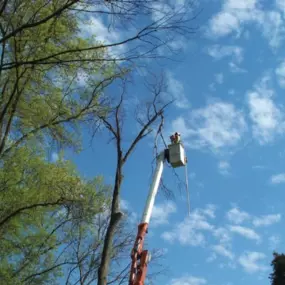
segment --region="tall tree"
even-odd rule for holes
[[[79,136],[70,128],[75,128],[79,132],[78,123],[92,120],[106,110],[100,108],[102,104],[102,96],[106,87],[119,77],[123,77],[139,59],[148,57],[155,58],[161,57],[162,53],[158,51],[163,45],[173,50],[171,43],[174,39],[188,35],[194,31],[189,24],[193,18],[193,7],[189,4],[176,6],[164,3],[164,1],[145,1],[137,0],[133,1],[117,0],[104,1],[88,0],[67,0],[63,1],[53,0],[21,1],[3,1],[0,5],[0,90],[1,94],[0,105],[0,157],[8,153],[11,149],[24,143],[33,136],[39,141],[46,143],[48,139],[52,139],[66,146],[78,146]],[[91,21],[95,26],[102,25],[100,21],[102,14],[112,27],[119,22],[123,37],[120,41],[116,36],[114,40],[102,41],[89,34],[84,34],[84,26]]]
[[[113,111],[108,114],[107,117],[100,117],[104,126],[111,136],[115,143],[116,153],[116,169],[112,196],[111,213],[110,221],[106,233],[100,266],[98,272],[98,285],[106,285],[108,281],[108,276],[116,227],[122,218],[122,213],[120,209],[120,196],[123,179],[123,171],[124,167],[134,150],[143,139],[154,131],[156,125],[158,128],[158,132],[161,132],[163,125],[165,109],[171,104],[171,101],[167,101],[167,99],[163,99],[166,94],[166,87],[162,78],[154,83],[146,85],[148,90],[151,94],[145,100],[145,105],[142,99],[139,104],[140,108],[136,110],[135,116],[132,120],[132,125],[137,124],[139,127],[136,134],[127,147],[124,138],[124,127],[127,110],[126,105],[127,97],[125,93],[125,87],[123,84],[122,92],[120,96],[117,100],[113,99],[114,104]]]
[[[273,273],[270,274],[270,278],[271,282],[272,285],[281,285],[285,284],[285,254],[279,254],[275,252],[273,254],[274,257],[271,264],[273,268]]]

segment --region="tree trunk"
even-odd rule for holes
[[[112,201],[111,214],[110,222],[107,229],[106,235],[104,241],[103,251],[102,253],[100,266],[98,270],[98,281],[97,285],[107,285],[107,278],[109,271],[112,250],[113,244],[113,240],[116,228],[119,222],[123,215],[120,211],[119,203],[120,201],[120,190],[122,179],[122,166],[123,164],[121,159],[121,155],[118,155],[118,161],[116,175],[114,188]]]

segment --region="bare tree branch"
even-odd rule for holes
[[[149,127],[162,118],[162,115],[165,110],[172,102],[163,103],[160,107],[158,97],[161,95],[162,89],[160,85],[160,88],[153,89],[153,98],[151,104],[152,112],[148,107],[148,111],[146,115],[146,122],[140,121],[141,125],[140,129],[127,150],[124,153],[122,146],[123,136],[121,132],[121,128],[122,118],[119,117],[121,109],[124,105],[123,96],[121,95],[119,102],[115,107],[114,113],[114,121],[113,123],[109,120],[105,123],[107,130],[111,132],[116,141],[117,162],[116,171],[116,175],[113,192],[111,212],[111,218],[106,233],[100,266],[98,272],[98,285],[106,285],[108,282],[107,278],[109,270],[111,255],[112,244],[115,234],[115,230],[122,216],[119,207],[120,194],[123,175],[123,168],[128,159],[135,148],[142,139],[150,133]],[[161,82],[157,83],[161,85]]]

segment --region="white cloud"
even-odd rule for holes
[[[184,109],[186,108],[186,109],[190,107],[189,101],[188,100],[185,94],[183,85],[181,82],[174,78],[173,73],[169,72],[166,73],[168,84],[168,90],[172,96],[175,101],[175,103],[176,107]]]
[[[276,0],[276,7],[284,13],[285,13],[285,0]]]
[[[171,10],[170,6],[164,3],[157,2],[152,4],[152,18],[154,22],[158,21],[165,16],[165,14],[170,12]]]
[[[221,227],[216,229],[215,229],[214,233],[213,233],[216,238],[218,239],[221,244],[229,244],[229,243],[231,240],[231,236],[229,230],[225,228]]]
[[[267,215],[259,217],[253,219],[253,224],[255,227],[266,226],[272,225],[272,224],[280,222],[281,218],[281,214],[276,214],[272,215]]]
[[[270,178],[272,179],[270,179],[272,184],[278,184],[285,183],[285,173],[281,173],[279,174],[274,175]]]
[[[121,199],[120,202],[120,206],[123,212],[129,213],[128,214],[128,219],[131,224],[137,224],[138,222],[138,216],[136,212],[134,212],[130,204],[127,200]]]
[[[215,79],[218,84],[222,84],[224,81],[224,77],[222,73],[219,73],[215,75]]]
[[[243,267],[246,272],[251,273],[255,273],[263,271],[265,271],[269,268],[268,267],[264,265],[259,263],[259,261],[265,259],[265,254],[258,252],[246,252],[239,257],[239,264]]]
[[[110,29],[104,24],[103,20],[97,17],[90,17],[88,23],[81,24],[80,28],[87,38],[91,38],[91,36],[95,36],[96,41],[99,41],[104,43],[105,44],[109,44],[118,43],[123,40],[122,39],[122,32],[119,31],[114,29],[115,28]],[[112,47],[108,50],[111,55],[117,56],[126,52],[127,45],[123,44],[124,45],[120,45],[113,47]]]
[[[77,79],[79,86],[85,86],[85,84],[86,84],[89,77],[87,73],[83,71],[79,71],[77,74]]]
[[[211,91],[215,91],[216,90],[215,83],[211,83],[209,86],[209,88]]]
[[[250,117],[253,123],[253,134],[254,138],[258,140],[260,144],[264,144],[273,141],[276,135],[283,133],[285,129],[284,126],[283,115],[280,109],[277,107],[272,98],[274,91],[267,86],[270,79],[267,75],[255,86],[255,90],[248,93],[248,104],[250,112]]]
[[[236,93],[237,92],[233,89],[230,89],[228,93],[230,94],[228,95],[235,95]]]
[[[272,250],[276,250],[279,245],[281,241],[281,240],[280,236],[275,235],[271,235],[273,236],[270,236],[268,240],[269,240],[269,246]]]
[[[208,31],[211,35],[219,37],[228,35],[233,32],[240,32],[241,25],[250,21],[258,20],[260,16],[261,12],[256,8],[257,0],[225,0],[221,11],[217,14],[210,20],[209,27],[209,31]]]
[[[174,279],[171,280],[170,285],[202,285],[207,284],[207,282],[204,278],[200,278],[192,276],[187,276],[183,277]]]
[[[244,69],[238,66],[237,65],[237,64],[233,62],[229,62],[229,67],[231,72],[234,73],[247,73],[247,70]]]
[[[265,169],[266,167],[262,165],[254,165],[253,167],[252,165],[252,169],[261,170]]]
[[[169,201],[166,202],[162,204],[154,205],[152,214],[151,219],[151,223],[153,226],[164,225],[162,224],[167,224],[168,222],[169,215],[176,212],[176,206],[173,202]]]
[[[56,217],[63,218],[64,217],[68,217],[69,212],[68,211],[66,208],[60,208],[56,213]]]
[[[184,10],[185,12],[185,0],[169,0],[171,1],[167,1],[167,3],[163,1],[154,1],[154,3],[152,3],[152,17],[153,21],[158,21],[165,17],[166,16],[171,12],[172,13],[176,13],[174,12],[180,13]]]
[[[55,162],[59,159],[59,154],[55,152],[53,152],[52,155],[52,161]]]
[[[220,255],[221,255],[228,258],[232,260],[234,258],[234,254],[229,250],[224,247],[226,246],[220,245],[216,245],[212,247],[213,251]]]
[[[176,14],[177,15],[183,13],[184,10],[185,12],[186,5],[185,0],[171,0],[169,1],[155,1],[150,5],[152,6],[151,13],[151,17],[154,22],[157,22],[164,25],[166,19],[169,19],[171,14]],[[158,48],[158,53],[161,55],[167,56],[167,54],[171,54],[172,51],[177,51],[175,52],[184,51],[187,47],[189,42],[186,41],[185,38],[177,33],[175,37],[176,38],[174,38],[170,40],[169,37],[166,45],[163,45]]]
[[[232,9],[250,10],[255,8],[257,1],[255,0],[227,0],[225,4],[225,8]]]
[[[217,258],[217,254],[213,253],[206,259],[206,262],[210,262],[208,263],[215,261]]]
[[[225,161],[220,161],[218,164],[218,168],[220,173],[223,175],[229,175],[230,166],[229,162]]]
[[[128,211],[130,208],[129,202],[127,200],[121,199],[120,202],[120,206],[122,210],[124,210]]]
[[[229,0],[225,2],[225,8],[228,9],[232,9],[247,10],[251,10],[255,8],[257,1],[258,0]]]
[[[212,149],[218,149],[226,147],[231,147],[237,145],[240,141],[244,132],[246,131],[247,127],[242,112],[236,110],[235,106],[229,103],[219,101],[208,105],[204,108],[193,110],[190,114],[189,118],[183,119],[183,126],[187,130],[185,139],[190,139],[192,148],[199,148],[208,147]],[[187,123],[189,127],[186,127],[185,119]]]
[[[227,212],[226,216],[229,221],[236,224],[240,224],[245,221],[249,219],[250,219],[250,215],[246,212],[240,210],[239,208],[235,207],[233,208]]]
[[[248,212],[243,211],[236,207],[235,207],[231,209],[226,213],[226,215],[227,219],[232,223],[236,224],[240,224],[246,221],[251,221],[254,226],[257,227],[264,226],[268,226],[278,222],[281,220],[281,214],[277,214],[265,215],[257,217],[254,217],[247,213]],[[235,231],[239,231],[236,228]]]
[[[284,21],[280,13],[276,11],[269,11],[265,13],[264,13],[262,18],[259,22],[259,24],[262,28],[263,30],[263,34],[268,41],[270,46],[274,48],[279,47],[279,46],[281,42],[284,38]]]
[[[240,226],[230,226],[229,228],[231,232],[236,233],[248,239],[259,241],[261,240],[261,237],[253,230],[249,228]]]
[[[210,224],[207,220],[206,214],[200,208],[191,213],[189,218],[187,218],[182,222],[178,224],[174,227],[172,231],[165,232],[162,234],[162,238],[167,241],[173,243],[171,242],[177,241],[183,245],[198,246],[205,244],[205,239],[204,232],[211,231],[214,229],[214,226]]]
[[[231,209],[226,213],[226,215],[227,219],[232,223],[237,224],[237,225],[242,223],[246,221],[250,221],[256,227],[265,226],[269,226],[280,221],[281,219],[281,214],[273,214],[260,216],[256,217],[252,216],[246,212],[239,209],[239,208],[235,207]],[[242,231],[247,228],[239,227],[234,229],[235,232],[240,231]]]
[[[108,29],[108,27],[104,24],[102,20],[96,17],[91,17],[88,23],[83,23],[85,24],[81,26],[82,31],[88,34],[89,35],[95,35],[97,40],[102,41],[108,44],[118,41],[120,37],[119,33],[113,30]]]
[[[191,129],[186,126],[185,117],[186,116],[182,117],[181,116],[172,121],[171,131],[168,133],[173,133],[177,131],[183,135],[183,142],[185,146],[191,146],[187,143],[187,139],[195,135],[195,131]]]
[[[223,37],[235,33],[238,37],[243,30],[245,25],[251,23],[255,24],[257,28],[261,29],[263,36],[267,39],[270,46],[274,48],[279,46],[281,41],[284,37],[284,24],[281,15],[278,11],[260,9],[260,0],[224,0],[221,11],[214,15],[210,21],[208,26],[207,33],[210,37]]]
[[[241,140],[247,129],[247,126],[242,112],[237,110],[233,104],[218,101],[213,103],[209,103],[206,107],[192,110],[188,116],[179,117],[172,122],[171,131],[170,133],[174,131],[178,131],[183,134],[183,138],[185,146],[196,149],[208,148],[214,151],[219,151],[228,147],[235,147]]]
[[[170,46],[172,50],[177,51],[182,51],[180,50],[184,51],[187,47],[188,44],[186,40],[181,38],[182,39],[179,39],[172,41],[168,43],[168,46]]]
[[[196,177],[196,173],[195,172],[191,172],[189,175],[189,179],[194,180]]]
[[[225,36],[229,34],[233,31],[238,31],[239,29],[239,24],[240,26],[238,19],[232,14],[225,11],[223,11],[219,13],[211,20],[209,25],[210,29],[210,33],[216,36]]]
[[[199,212],[202,213],[204,215],[205,215],[213,219],[214,217],[215,219],[215,214],[216,206],[212,204],[207,204],[205,208],[206,209],[202,209],[198,210],[198,214]]]
[[[226,57],[230,57],[234,60],[239,63],[242,62],[243,58],[243,48],[239,47],[240,46],[228,45],[223,46],[221,45],[216,44],[207,48],[206,52],[212,57],[217,60],[218,60],[222,59]]]
[[[275,71],[277,78],[278,81],[280,86],[283,88],[285,88],[285,61],[283,62],[277,67]]]
[[[186,246],[201,247],[211,249],[211,252],[206,262],[211,262],[215,260],[220,256],[223,256],[233,261],[237,259],[234,252],[233,243],[232,245],[233,238],[239,240],[243,238],[253,241],[259,244],[263,239],[253,228],[230,224],[225,227],[218,227],[212,219],[215,219],[216,215],[215,214],[216,206],[212,205],[208,205],[204,208],[200,208],[196,209],[191,213],[190,218],[186,218],[184,221],[174,225],[171,230],[163,232],[161,236],[165,241],[174,244],[180,243],[181,245]],[[226,219],[234,223],[239,224],[245,221],[247,221],[256,227],[264,226],[268,226],[280,219],[279,215],[267,215],[255,217],[237,208],[232,208],[226,215]],[[274,245],[274,242],[278,243],[279,239],[273,237],[268,239],[268,242]],[[228,264],[230,267],[234,264]]]

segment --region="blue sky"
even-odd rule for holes
[[[175,105],[167,114],[165,134],[168,138],[172,131],[180,131],[187,150],[189,184],[191,200],[191,217],[187,219],[187,208],[184,192],[177,191],[177,182],[167,167],[163,175],[175,193],[176,200],[168,200],[160,193],[157,198],[151,222],[148,238],[148,248],[163,248],[166,253],[164,262],[170,269],[168,276],[160,276],[156,284],[179,285],[210,285],[269,284],[268,276],[271,271],[272,250],[284,251],[285,233],[282,226],[285,209],[284,205],[285,193],[284,189],[285,179],[284,159],[285,115],[284,103],[285,81],[285,0],[230,0],[199,1],[203,11],[199,19],[200,30],[188,41],[180,41],[175,44],[183,46],[184,56],[183,61],[177,62],[165,61],[164,66],[169,90],[177,100]],[[152,148],[146,139],[138,147],[124,169],[125,178],[122,190],[123,202],[124,207],[133,212],[134,221],[139,222],[151,179]],[[93,148],[86,147],[81,154],[72,156],[82,174],[89,177],[100,174],[104,175],[107,182],[112,184],[115,165],[115,150],[113,144],[107,144],[107,134],[94,139]],[[106,42],[120,41],[122,35],[114,31],[108,32],[101,19],[93,19],[92,25],[85,28],[91,29]],[[178,169],[180,177],[184,180],[184,169]],[[133,134],[137,129],[128,128],[129,135]]]

